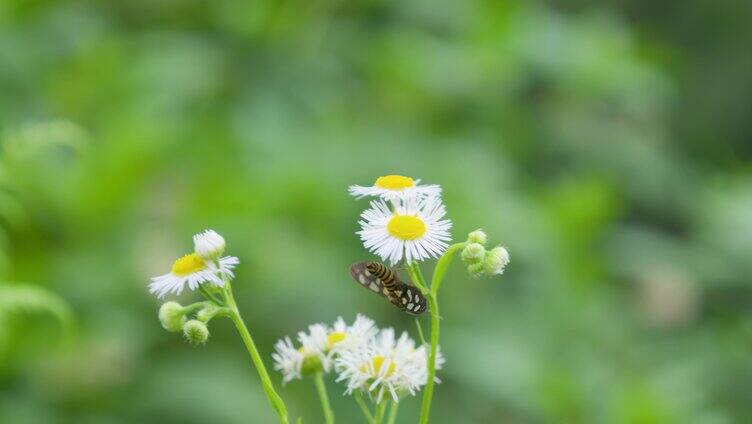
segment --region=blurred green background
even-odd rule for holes
[[[273,341],[313,323],[363,313],[415,336],[413,321],[350,282],[347,265],[370,257],[358,242],[356,220],[366,203],[347,197],[348,184],[370,184],[379,174],[400,173],[442,185],[455,240],[480,226],[510,250],[513,261],[501,278],[472,280],[456,265],[442,289],[442,347],[448,360],[435,396],[432,423],[731,423],[752,421],[752,124],[750,102],[752,95],[752,4],[748,1],[580,1],[521,2],[423,0],[283,1],[173,0],[87,1],[0,0],[0,247],[0,423],[269,423],[275,420],[240,341],[228,320],[213,321],[211,342],[196,349],[161,328],[156,316],[159,303],[146,289],[150,277],[167,272],[174,259],[192,248],[190,235],[209,227],[227,237],[229,253],[241,257],[235,296],[269,366]],[[291,382],[281,392],[293,414],[313,423],[322,421],[311,380]],[[69,304],[75,321],[68,340],[44,308],[34,287],[46,288]],[[354,402],[337,394],[345,387],[329,384],[340,423],[360,422]],[[399,422],[415,422],[420,399],[406,399]],[[178,299],[188,303],[199,296],[189,291]]]

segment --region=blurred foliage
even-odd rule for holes
[[[0,423],[271,422],[273,417],[240,342],[228,322],[213,323],[211,343],[196,349],[161,329],[156,317],[158,302],[145,290],[149,277],[166,272],[172,260],[191,248],[190,234],[211,227],[227,237],[229,251],[241,258],[236,297],[267,361],[274,341],[314,322],[366,313],[382,324],[413,332],[414,324],[348,281],[347,265],[367,256],[355,235],[357,215],[366,204],[347,197],[346,187],[394,171],[442,185],[456,239],[480,226],[510,249],[513,262],[499,280],[471,280],[454,268],[442,293],[443,349],[448,359],[432,415],[436,423],[507,422],[726,423],[752,421],[752,287],[752,187],[749,100],[752,96],[750,1],[593,2],[387,1],[362,0],[305,2],[6,0],[0,2],[0,225],[2,280],[33,282],[60,295],[71,306],[78,326],[74,343],[59,347],[56,326],[24,314],[3,316],[12,347],[0,366]],[[290,383],[282,392],[293,414],[315,423],[320,417],[311,381]],[[329,385],[340,422],[356,422],[358,412],[350,399],[335,396],[343,387]],[[420,402],[410,399],[401,407],[400,422],[414,422]]]

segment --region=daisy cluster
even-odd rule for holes
[[[447,248],[451,237],[449,231],[452,225],[451,221],[444,218],[446,210],[441,198],[441,187],[437,185],[420,185],[421,180],[399,175],[380,176],[372,186],[350,186],[349,193],[357,198],[369,196],[378,198],[370,202],[370,207],[361,214],[359,222],[361,230],[357,232],[367,249],[393,265],[404,259],[407,263],[440,257]]]
[[[372,320],[359,314],[352,325],[347,325],[341,317],[330,327],[323,324],[316,324],[309,326],[308,331],[298,333],[299,346],[296,347],[289,337],[279,340],[272,355],[276,369],[282,373],[284,383],[318,372],[327,373],[333,372],[337,374],[336,381],[345,383],[347,395],[357,391],[366,392],[377,404],[386,396],[390,396],[395,401],[408,394],[415,395],[418,390],[428,382],[428,351],[425,345],[418,346],[405,332],[397,339],[392,328],[378,329]],[[439,354],[436,362],[438,370],[444,363],[443,357]]]

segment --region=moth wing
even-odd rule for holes
[[[394,290],[390,291],[387,297],[392,304],[402,310],[404,310],[406,302],[404,300],[404,295],[406,286],[403,282],[402,284],[398,285]]]
[[[405,312],[413,315],[417,315],[421,314],[427,310],[427,302],[425,298],[418,288],[410,285],[405,285],[405,290],[402,296],[402,301]]]
[[[366,267],[367,262],[360,262],[353,264],[350,268],[350,273],[353,279],[362,286],[384,297],[388,297],[388,292],[384,286],[383,282],[378,278],[369,272]]]

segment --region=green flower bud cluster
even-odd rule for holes
[[[487,234],[483,231],[479,229],[468,234],[467,244],[461,253],[461,258],[466,265],[469,274],[477,278],[483,276],[492,276],[502,274],[506,266],[510,261],[509,254],[505,247],[499,246],[487,251],[484,246],[487,242]]]
[[[160,307],[158,317],[164,329],[173,333],[182,331],[186,339],[192,344],[196,345],[205,343],[209,337],[208,322],[216,316],[226,313],[226,308],[221,307],[211,302],[199,302],[186,306],[182,306],[178,302],[170,301],[165,303]],[[197,310],[194,320],[186,317]]]

